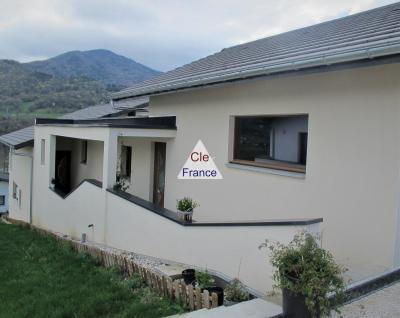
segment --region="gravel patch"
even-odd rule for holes
[[[159,266],[171,266],[170,262],[157,258],[136,253],[111,247],[106,245],[101,244],[87,241],[87,242],[83,243],[88,246],[92,246],[102,250],[109,253],[122,256],[134,261],[136,264],[140,265],[145,268],[152,270],[156,270]],[[65,239],[73,241],[78,241],[73,239],[67,235],[61,235],[58,233],[54,233],[61,236]]]
[[[341,310],[341,316],[335,313],[330,317],[335,318],[343,317],[346,318],[389,318],[400,317],[400,282],[399,282],[378,291],[346,305]]]

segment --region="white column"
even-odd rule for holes
[[[112,188],[116,181],[116,177],[117,159],[118,136],[116,132],[110,129],[107,137],[104,141],[103,178],[103,189]]]

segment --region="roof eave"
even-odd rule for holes
[[[33,139],[16,144],[11,144],[1,139],[0,140],[0,144],[2,144],[10,148],[19,149],[23,148],[27,146],[33,146],[34,142],[34,140]]]
[[[32,138],[31,140],[18,144],[13,146],[13,148],[17,150],[18,149],[19,149],[29,146],[34,146],[34,141]]]
[[[169,93],[186,89],[211,85],[219,84],[227,82],[240,81],[256,77],[267,76],[290,72],[295,73],[299,71],[324,66],[328,66],[356,62],[366,62],[376,58],[385,57],[400,54],[400,39],[395,43],[388,45],[366,48],[345,53],[329,55],[322,55],[316,58],[312,58],[305,60],[294,61],[276,65],[269,67],[261,67],[257,69],[253,69],[246,71],[239,71],[227,75],[204,78],[168,85],[152,87],[129,91],[123,91],[112,94],[111,96],[113,100],[118,100],[135,97],[156,95],[165,93]]]
[[[84,127],[92,127],[115,128],[127,128],[150,129],[163,129],[176,130],[176,116],[161,116],[159,117],[138,117],[116,118],[89,119],[81,120],[63,119],[41,118],[37,118],[35,122],[35,126],[56,126],[77,127],[75,128]]]

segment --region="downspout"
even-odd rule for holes
[[[32,224],[33,214],[32,216],[32,211],[33,193],[33,153],[32,155],[24,153],[21,153],[15,152],[15,148],[13,147],[11,147],[11,154],[17,156],[26,157],[30,158],[31,165],[30,174],[30,198],[29,217],[29,224]],[[16,168],[13,165],[12,169]]]

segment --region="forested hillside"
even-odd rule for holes
[[[32,122],[35,116],[52,117],[90,105],[106,101],[108,92],[105,86],[94,80],[82,77],[63,79],[46,74],[34,71],[15,61],[5,60],[0,60],[0,133],[28,125]]]
[[[158,72],[129,59],[105,50],[94,50],[85,52],[75,51],[63,54],[45,61],[26,63],[21,63],[11,60],[0,60],[0,134],[33,124],[34,117],[56,117],[75,110],[107,101],[109,93],[129,86],[158,74]]]
[[[44,61],[37,61],[25,64],[34,70],[61,78],[80,77],[87,77],[99,81],[107,86],[112,86],[116,89],[130,86],[136,83],[143,81],[160,74],[159,72],[125,57],[103,49],[86,51],[73,51],[62,54]]]

